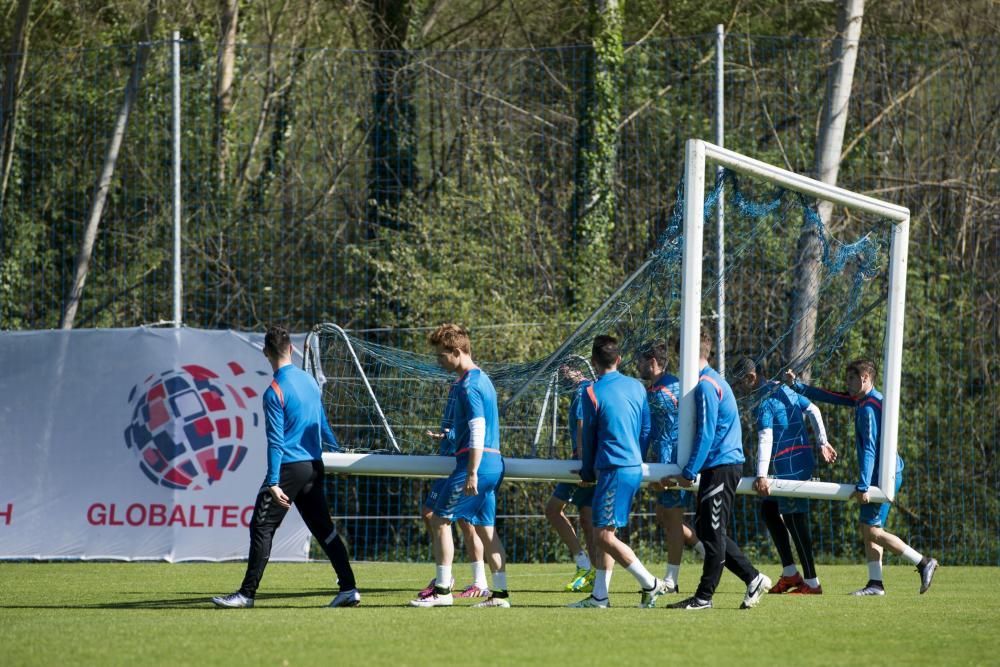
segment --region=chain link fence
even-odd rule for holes
[[[451,313],[472,326],[478,356],[528,358],[551,350],[578,321],[564,299],[566,268],[576,238],[571,217],[579,99],[585,94],[589,47],[396,53],[264,46],[238,48],[230,106],[217,102],[215,49],[195,42],[180,45],[183,324],[191,327],[253,329],[278,321],[300,331],[327,320],[391,344],[420,350],[421,336],[408,327],[431,324]],[[1000,240],[1000,42],[861,41],[838,184],[905,205],[912,211],[901,450],[907,461],[904,487],[890,526],[917,548],[952,563],[1000,564],[1000,423],[997,278]],[[58,327],[105,156],[139,47],[29,53],[20,89],[10,163],[0,216],[0,329]],[[108,191],[75,327],[114,327],[169,323],[173,316],[171,42],[143,45],[149,54]],[[704,36],[627,45],[620,72],[612,254],[622,277],[642,262],[667,224],[682,168],[683,141],[690,137],[713,138],[715,38]],[[813,169],[830,46],[817,40],[730,35],[726,39],[726,147],[808,175]],[[405,480],[332,479],[330,495],[360,558],[429,558],[429,544],[416,517],[424,484]],[[516,561],[566,558],[540,512],[549,489],[511,484],[502,496],[500,528]],[[428,230],[453,232],[457,242],[474,245],[492,298],[457,305],[454,284],[435,282],[434,256],[415,257],[405,240]],[[813,505],[817,549],[829,558],[860,558],[852,507]],[[768,541],[752,500],[742,499],[736,521],[740,542],[768,554]],[[631,528],[633,542],[662,553],[661,539],[648,516],[649,506]],[[729,335],[733,350],[751,343],[737,307],[729,305]],[[839,416],[830,427],[847,455],[851,444],[849,416]],[[428,269],[418,276],[403,271],[415,263]]]

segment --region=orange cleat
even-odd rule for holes
[[[770,589],[769,594],[780,594],[790,592],[791,590],[805,585],[804,581],[799,573],[792,576],[781,576],[774,586]]]
[[[789,594],[796,595],[819,595],[823,593],[821,585],[814,587],[812,587],[803,582],[804,583],[793,590],[789,591]]]

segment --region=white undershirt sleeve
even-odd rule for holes
[[[771,457],[773,442],[773,432],[771,428],[758,430],[757,467],[756,465],[757,477],[767,477]]]
[[[472,418],[468,423],[470,432],[470,441],[469,445],[470,449],[484,449],[485,443],[486,422],[484,417]]]
[[[828,444],[827,436],[821,412],[815,404],[810,404],[805,411],[819,446],[823,446]]]

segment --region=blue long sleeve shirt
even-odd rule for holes
[[[648,447],[643,452],[643,459],[650,462],[669,463],[677,463],[677,445],[679,421],[678,400],[680,393],[678,378],[668,373],[664,373],[647,388],[647,398],[651,415],[651,430]]]
[[[864,493],[873,485],[879,487],[879,481],[882,405],[883,395],[873,387],[868,393],[857,399],[848,394],[805,385],[797,382],[792,387],[799,393],[816,402],[853,407],[855,414],[855,438],[859,469],[859,479],[855,490]],[[896,470],[897,476],[902,472],[904,465],[902,458],[896,455]]]
[[[700,471],[722,465],[741,464],[745,461],[742,445],[742,436],[738,408],[732,389],[724,379],[711,367],[705,365],[693,393],[696,406],[696,430],[690,458],[681,472],[685,479],[694,480]]]
[[[270,387],[264,392],[263,401],[267,442],[267,469],[265,484],[270,487],[278,484],[281,464],[322,459],[322,442],[326,442],[336,449],[340,448],[328,423],[322,403],[321,389],[312,376],[290,364],[277,369]]]
[[[612,370],[587,388],[583,403],[582,455],[581,478],[585,481],[596,481],[596,470],[642,465],[642,452],[646,449],[650,431],[650,416],[645,387],[637,380]]]

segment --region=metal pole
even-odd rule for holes
[[[717,322],[716,361],[718,372],[725,377],[725,278],[724,211],[724,191],[720,187],[718,203],[716,210],[717,236],[716,244],[717,264],[717,281],[716,308],[718,317]],[[725,32],[723,24],[718,24],[716,30],[716,87],[715,144],[720,147],[724,147],[724,46]],[[717,166],[716,171],[717,179],[725,169],[721,166]]]
[[[173,90],[172,95],[173,107],[172,111],[173,121],[172,125],[173,143],[173,234],[174,238],[173,257],[173,326],[179,328],[182,324],[182,285],[181,262],[181,128],[180,43],[180,33],[174,30],[172,42],[172,76]]]

